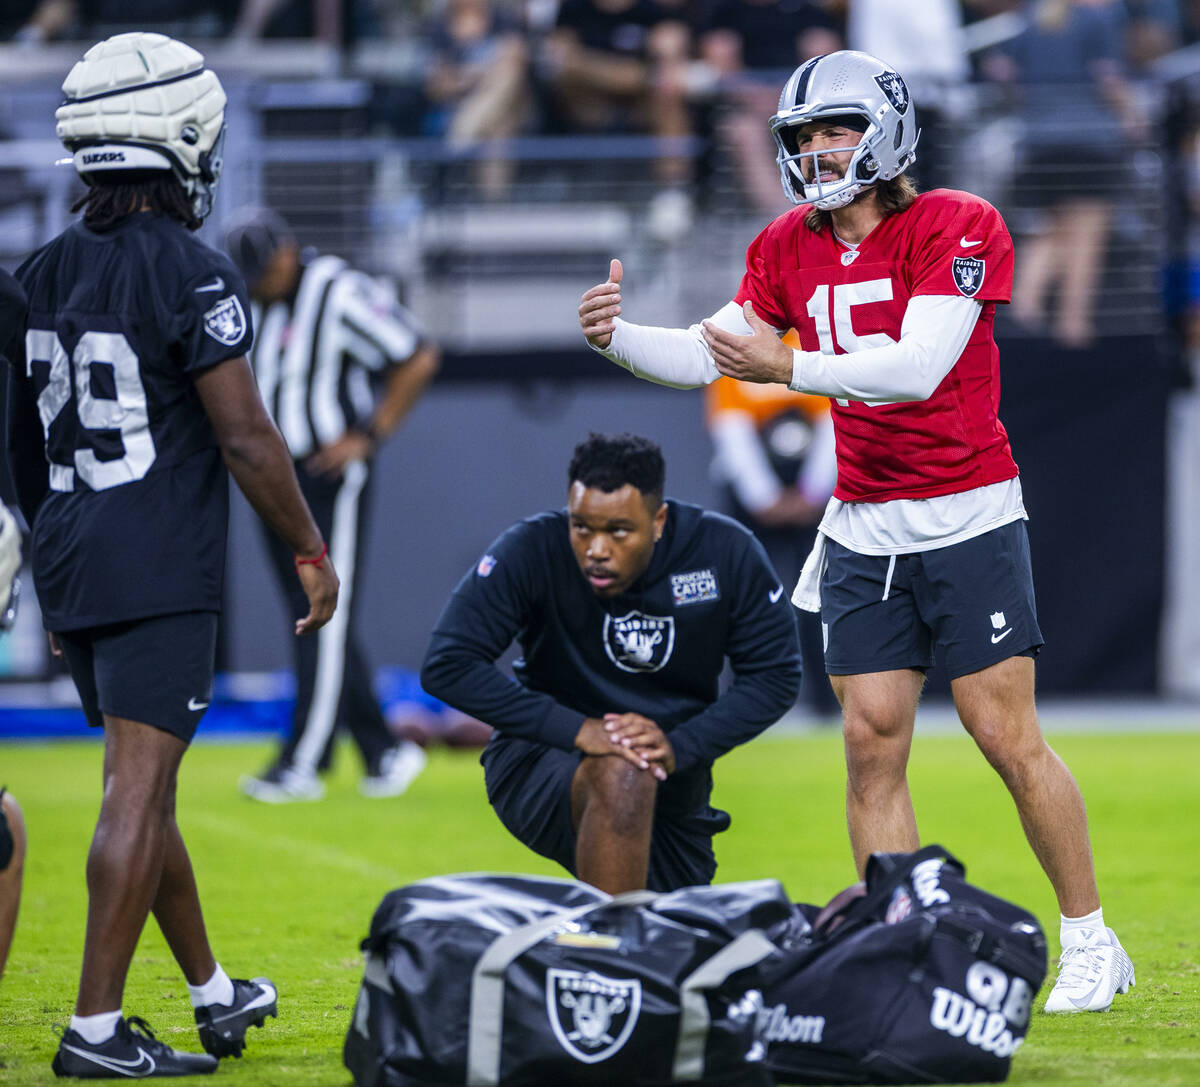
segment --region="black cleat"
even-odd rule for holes
[[[262,977],[251,980],[233,979],[234,994],[233,1001],[227,1005],[210,1004],[195,1009],[195,1017],[201,1042],[207,1053],[215,1057],[240,1057],[245,1045],[245,1036],[250,1025],[262,1028],[268,1016],[277,1017],[277,990],[271,981]]]
[[[139,1078],[210,1074],[216,1070],[219,1062],[212,1056],[177,1051],[157,1039],[145,1021],[139,1017],[132,1016],[118,1022],[114,1036],[98,1044],[89,1043],[78,1033],[69,1029],[62,1033],[58,1050],[52,1062],[52,1068],[57,1077],[88,1078]]]

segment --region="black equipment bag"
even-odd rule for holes
[[[441,1083],[475,1087],[661,1087],[682,1082],[725,1087],[770,1087],[756,1038],[761,1009],[762,964],[779,952],[762,930],[785,924],[793,911],[779,883],[772,880],[687,889],[670,893],[638,892],[613,898],[585,884],[563,879],[484,875],[431,878],[388,893],[376,911],[363,950],[365,975],[344,1047],[344,1061],[358,1087],[422,1087]]]
[[[826,910],[802,905],[792,923],[771,933],[782,950],[765,985],[761,1035],[767,1046],[767,1064],[781,1084],[890,1084],[1001,1081],[1009,1074],[1012,1055],[1025,1038],[1033,998],[1047,974],[1046,938],[1034,915],[967,882],[963,865],[940,846],[932,845],[910,854],[874,854],[868,862],[865,885],[837,896]]]

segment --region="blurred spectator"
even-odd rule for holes
[[[928,189],[948,186],[953,171],[947,159],[952,145],[946,128],[964,113],[966,88],[971,72],[962,41],[962,9],[957,0],[922,0],[921,4],[881,0],[850,0],[847,27],[848,46],[878,57],[902,71],[914,99],[918,104],[917,121],[921,130],[914,175],[921,188]]]
[[[426,31],[433,60],[424,87],[432,108],[425,114],[425,134],[444,136],[450,147],[464,150],[515,136],[527,121],[531,110],[531,91],[528,79],[528,51],[519,20],[497,8],[493,0],[446,0]],[[484,198],[504,197],[513,177],[513,162],[500,151],[487,146],[478,167],[477,182]]]
[[[685,139],[694,133],[687,88],[694,34],[681,7],[652,0],[563,0],[553,29],[541,44],[538,67],[563,123],[571,130],[602,134],[649,133],[661,138]],[[687,154],[671,153],[656,158],[653,173],[661,189],[650,205],[650,231],[662,241],[675,237],[691,226],[691,202],[685,188],[691,177],[691,160]]]
[[[1145,73],[1154,61],[1180,46],[1183,32],[1183,21],[1178,0],[1123,0],[1128,19],[1126,34],[1126,54],[1133,73]]]
[[[717,125],[719,139],[738,172],[745,196],[758,213],[775,216],[791,206],[784,196],[766,121],[777,109],[780,87],[794,68],[809,57],[831,52],[843,47],[837,21],[814,0],[717,0],[707,29],[699,43],[700,56],[716,74],[723,105]]]
[[[13,41],[29,43],[38,43],[55,37],[60,29],[70,21],[69,12],[74,0],[12,0],[0,6],[0,41]],[[65,21],[62,14],[65,9],[69,13]]]
[[[1013,316],[1029,329],[1046,331],[1065,347],[1086,347],[1095,339],[1094,308],[1116,196],[1132,143],[1145,139],[1146,125],[1124,74],[1122,34],[1125,28],[1124,11],[1108,0],[1027,0],[1025,30],[986,59],[983,70],[992,79],[1019,88],[1022,129],[1016,201],[1044,213],[1044,225],[1020,250],[1012,299]],[[1050,296],[1058,298],[1053,318],[1046,316]]]
[[[37,42],[67,37],[92,38],[133,30],[150,30],[184,37],[209,38],[224,35],[232,24],[240,0],[191,0],[184,10],[176,0],[43,0],[35,5],[22,4],[17,7],[32,8],[24,24],[15,35],[16,40]]]
[[[816,539],[817,528],[835,484],[836,468],[832,422],[827,398],[795,393],[781,385],[749,383],[723,377],[706,387],[706,421],[714,449],[713,474],[724,489],[727,511],[755,533],[789,595],[799,578],[803,564]],[[819,716],[834,716],[838,706],[825,671],[819,614],[796,610],[804,669],[800,697],[807,709]],[[793,333],[785,341],[798,346]]]
[[[356,6],[343,0],[241,0],[235,1],[234,37],[245,39],[270,38],[312,38],[333,44],[342,44],[345,26],[344,16],[354,14],[345,10]]]

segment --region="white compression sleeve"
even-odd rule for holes
[[[971,298],[953,296],[919,296],[908,301],[898,342],[839,355],[824,355],[821,351],[793,351],[793,377],[789,387],[795,391],[878,404],[925,400],[932,394],[963,353],[983,306]]]
[[[692,388],[710,383],[720,376],[704,341],[698,324],[685,329],[672,329],[632,324],[618,317],[607,349],[592,348],[638,377],[656,383],[677,388]]]

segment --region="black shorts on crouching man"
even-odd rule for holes
[[[218,616],[214,611],[198,611],[164,615],[56,634],[91,727],[102,727],[104,714],[151,725],[189,744],[210,701],[213,687]]]
[[[533,851],[556,862],[576,876],[576,837],[571,814],[571,788],[573,777],[584,755],[496,733],[481,756],[488,797],[503,825]],[[693,775],[676,776],[660,787],[652,834],[647,889],[663,892],[711,883],[717,867],[711,836],[728,829],[731,821],[728,813],[711,807],[706,801],[708,776],[703,783]],[[684,788],[677,790],[680,798],[695,784],[697,803],[677,812],[668,788],[673,783]]]
[[[962,542],[937,549],[893,556],[873,556],[856,553],[832,540],[827,540],[827,562],[821,585],[821,617],[825,642],[825,670],[832,675],[851,675],[910,668],[925,670],[932,665],[935,652],[943,656],[951,679],[970,674],[1017,655],[1035,656],[1044,643],[1037,621],[1028,539],[1024,520],[1017,520]]]

